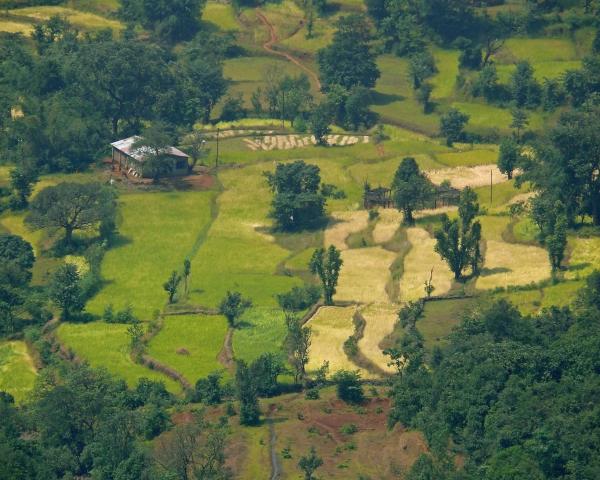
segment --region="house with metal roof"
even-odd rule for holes
[[[138,136],[134,136],[111,143],[112,151],[112,170],[125,173],[126,175],[141,178],[147,178],[153,175],[145,165],[150,155],[151,151],[149,147],[136,147],[135,144],[142,138]],[[161,161],[167,162],[171,165],[171,170],[168,176],[180,176],[188,174],[188,162],[189,156],[180,150],[172,146],[168,146],[161,153]]]

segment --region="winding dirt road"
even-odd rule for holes
[[[256,9],[256,15],[269,31],[270,37],[268,41],[263,44],[264,50],[271,54],[282,57],[293,63],[307,73],[307,74],[318,91],[321,91],[321,84],[318,75],[312,70],[305,65],[297,58],[286,52],[275,49],[274,46],[279,40],[274,27],[269,21],[263,13]]]

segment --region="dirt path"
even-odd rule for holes
[[[293,63],[306,72],[316,87],[319,92],[321,89],[321,84],[317,74],[305,65],[297,58],[286,52],[277,50],[278,49],[273,48],[279,39],[273,25],[268,20],[263,13],[262,14],[258,9],[255,14],[268,29],[270,34],[270,39],[262,45],[263,47],[268,53],[282,57]]]
[[[270,447],[271,469],[271,473],[270,480],[281,480],[282,471],[278,455],[276,449],[276,441],[277,439],[275,429],[274,422],[271,416],[275,409],[276,408],[274,404],[269,406],[269,410],[267,416],[267,421],[269,425],[269,430],[270,436],[269,443]]]
[[[229,328],[225,337],[223,346],[217,357],[218,361],[224,366],[228,369],[232,369],[234,366],[233,352],[232,341],[234,329]]]

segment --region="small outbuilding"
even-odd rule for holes
[[[144,178],[152,176],[144,167],[144,165],[148,157],[148,149],[144,147],[134,148],[135,143],[139,141],[141,137],[137,136],[134,136],[111,143],[112,149],[112,170],[121,172],[135,177]],[[188,171],[188,162],[189,156],[175,147],[168,146],[163,154],[165,158],[164,161],[168,162],[172,165],[171,171],[167,176],[180,176],[187,175]]]

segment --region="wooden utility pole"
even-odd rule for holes
[[[490,170],[490,206],[493,202],[493,182],[492,178],[493,172],[494,171]]]
[[[215,168],[218,168],[219,156],[219,138],[220,130],[221,129],[217,128],[216,141],[216,153],[215,164]]]

